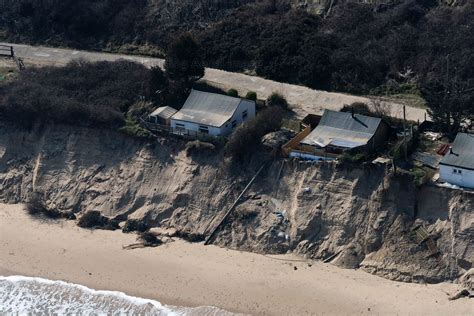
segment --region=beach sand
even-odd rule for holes
[[[82,284],[94,289],[122,291],[130,295],[157,300],[164,304],[193,307],[208,305],[216,306],[230,311],[254,314],[377,314],[466,315],[474,313],[474,304],[468,299],[448,301],[448,295],[458,290],[458,285],[448,284],[427,285],[399,283],[377,277],[358,270],[344,270],[328,264],[312,262],[311,266],[301,258],[293,255],[267,256],[184,242],[179,240],[154,248],[123,250],[121,246],[136,242],[136,235],[107,231],[81,229],[72,222],[62,221],[55,223],[33,220],[26,215],[21,206],[0,204],[0,275],[6,276],[13,275],[33,276]]]

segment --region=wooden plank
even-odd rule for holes
[[[225,222],[228,217],[237,205],[240,200],[245,193],[251,186],[255,180],[264,168],[267,163],[268,162],[264,162],[260,168],[241,193],[229,209],[221,220],[213,230],[206,240],[204,244],[207,245],[211,243],[212,239],[219,229],[221,225]]]

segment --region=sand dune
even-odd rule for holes
[[[474,313],[472,302],[467,299],[448,301],[447,294],[455,292],[458,287],[451,284],[423,285],[392,282],[360,271],[344,270],[325,264],[314,262],[310,264],[301,258],[292,255],[276,256],[266,256],[222,249],[217,247],[176,241],[157,248],[123,250],[121,246],[134,242],[136,235],[105,231],[91,231],[78,228],[73,222],[49,223],[31,219],[26,216],[21,206],[0,204],[0,275],[17,275],[34,276],[83,284],[91,288],[123,291],[128,294],[157,300],[165,304],[188,306],[212,305],[232,311],[255,314],[386,314],[458,315]]]

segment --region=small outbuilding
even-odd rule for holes
[[[346,151],[355,150],[367,152],[375,152],[383,147],[390,134],[390,127],[381,118],[373,117],[347,112],[341,112],[325,110],[318,125],[295,145],[290,152],[290,157],[297,157],[314,160],[320,160],[335,159]]]
[[[439,164],[440,180],[452,184],[462,187],[470,188],[474,188],[474,134],[458,133],[452,145]]]
[[[169,106],[164,106],[158,108],[154,111],[148,116],[148,121],[156,124],[167,125],[169,126],[171,122],[171,118],[176,112],[177,114],[177,110]]]
[[[226,136],[232,133],[235,128],[243,122],[255,117],[256,108],[254,101],[218,94],[192,90],[181,110],[174,114],[171,120],[171,127],[176,131],[206,134],[213,136]]]

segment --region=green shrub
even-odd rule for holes
[[[338,159],[339,161],[343,163],[355,163],[359,164],[368,160],[368,156],[364,153],[356,153],[344,152]]]
[[[427,174],[425,170],[423,168],[419,167],[416,167],[410,170],[410,171],[414,178],[413,182],[414,180],[415,185],[420,186],[425,183],[425,178]]]
[[[130,136],[140,138],[144,138],[148,139],[153,138],[153,134],[151,132],[144,128],[140,126],[138,122],[134,119],[130,117],[126,117],[128,118],[125,121],[126,125],[122,127],[121,126],[120,131]]]
[[[285,112],[281,107],[275,106],[264,109],[259,114],[258,112],[257,116],[239,126],[231,136],[225,147],[225,154],[235,159],[240,162],[243,162],[243,159],[254,152],[256,147],[261,143],[261,138],[265,135],[280,129]]]
[[[232,89],[228,90],[227,94],[230,96],[235,97],[239,97],[238,91],[235,89]]]
[[[360,102],[355,102],[349,105],[347,104],[344,104],[342,109],[339,111],[344,112],[350,112],[354,111],[354,113],[369,116],[374,113],[372,113],[369,107],[366,103]]]
[[[245,98],[249,100],[256,101],[257,99],[257,93],[253,91],[248,91],[245,97]]]
[[[287,101],[281,94],[277,93],[273,93],[267,98],[266,103],[268,107],[278,106],[284,109],[288,109],[288,105]]]
[[[211,154],[215,152],[216,146],[210,143],[201,141],[199,140],[194,140],[196,141],[191,141],[186,144],[186,152],[187,156],[189,156],[201,153],[206,154]]]

